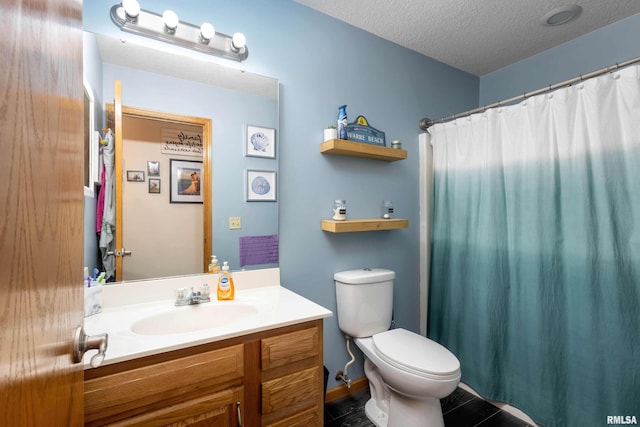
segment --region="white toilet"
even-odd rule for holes
[[[439,399],[448,395],[456,389],[460,379],[460,364],[457,358],[443,346],[422,336],[404,329],[389,329],[392,320],[394,272],[386,269],[366,268],[335,273],[335,279],[339,329],[352,338],[365,355],[364,370],[370,386],[371,396],[364,409],[367,416],[377,427],[443,427],[444,423]]]

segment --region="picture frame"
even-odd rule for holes
[[[252,157],[275,158],[275,147],[276,143],[275,136],[275,129],[273,128],[251,125],[245,125],[245,156]]]
[[[149,178],[148,181],[148,193],[155,194],[160,194],[161,192],[161,180],[158,178]]]
[[[149,177],[156,176],[160,176],[160,162],[158,161],[147,161],[147,173]]]
[[[170,203],[203,203],[202,184],[203,162],[201,161],[170,159]]]
[[[251,202],[275,202],[277,199],[277,190],[276,171],[255,170],[249,169],[246,172],[246,201]]]
[[[128,182],[144,182],[145,180],[145,172],[140,170],[127,170],[126,173]]]

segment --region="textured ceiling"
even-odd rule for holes
[[[475,75],[481,76],[568,41],[629,16],[640,13],[640,0],[580,0],[575,3],[583,8],[582,14],[575,20],[561,26],[551,27],[542,24],[544,16],[555,8],[572,4],[561,0],[294,0],[297,2],[383,38]]]

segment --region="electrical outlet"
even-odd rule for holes
[[[240,229],[241,227],[241,218],[239,217],[229,217],[229,229]]]

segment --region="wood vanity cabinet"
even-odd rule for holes
[[[92,369],[85,370],[84,394],[85,400],[85,425],[139,425],[152,426],[181,425],[269,427],[323,426],[323,372],[322,319],[145,357]]]

